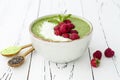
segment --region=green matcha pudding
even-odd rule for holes
[[[39,38],[47,41],[71,41],[79,39],[81,39],[86,36],[91,32],[91,28],[90,28],[89,24],[82,19],[70,14],[62,15],[64,14],[55,14],[53,15],[45,16],[38,19],[32,24],[31,30],[34,35]]]

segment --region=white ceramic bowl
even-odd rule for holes
[[[30,32],[32,44],[35,49],[37,52],[38,53],[46,59],[51,60],[49,61],[60,63],[64,63],[69,62],[78,58],[84,54],[86,50],[87,49],[90,42],[93,29],[91,24],[90,23],[90,22],[83,18],[76,16],[79,18],[83,20],[89,24],[90,28],[90,32],[87,34],[89,35],[87,35],[82,38],[75,40],[74,40],[70,42],[59,42],[47,41],[42,39],[38,37],[34,34],[32,33],[31,28],[33,26],[34,22],[36,22],[38,19],[34,21],[33,22],[30,27]],[[47,16],[42,16],[45,17]],[[49,14],[48,16],[50,16]]]

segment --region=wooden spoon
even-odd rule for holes
[[[26,44],[28,45],[20,46],[12,46],[5,49],[0,52],[3,56],[7,56],[8,57],[13,56],[20,52],[22,49],[32,46],[32,44]]]
[[[12,67],[17,67],[23,64],[25,60],[25,57],[35,49],[33,47],[31,48],[22,55],[20,56],[16,56],[11,59],[8,61],[8,65]]]

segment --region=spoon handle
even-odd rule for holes
[[[33,46],[32,48],[31,48],[22,55],[24,58],[26,56],[34,50]]]
[[[22,49],[32,46],[32,44],[29,44],[22,46],[21,50]]]

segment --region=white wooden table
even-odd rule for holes
[[[12,68],[7,65],[7,62],[10,58],[5,57],[1,55],[0,56],[0,80],[120,80],[120,0],[0,0],[0,50],[1,50],[9,46],[16,45],[22,45],[30,43],[29,30],[29,26],[32,21],[37,18],[44,15],[55,13],[63,13],[67,9],[67,13],[71,13],[80,16],[87,18],[92,23],[94,30],[92,39],[88,49],[80,59],[76,61],[64,64],[59,64],[48,61],[43,58],[37,53],[34,51],[31,55],[27,55],[25,63],[20,67],[16,68]],[[107,47],[111,47],[115,52],[115,57],[111,58],[106,58],[103,54],[100,66],[96,68],[91,67],[90,62],[93,52],[99,49],[103,52]],[[21,53],[18,54],[22,54],[22,51]]]

